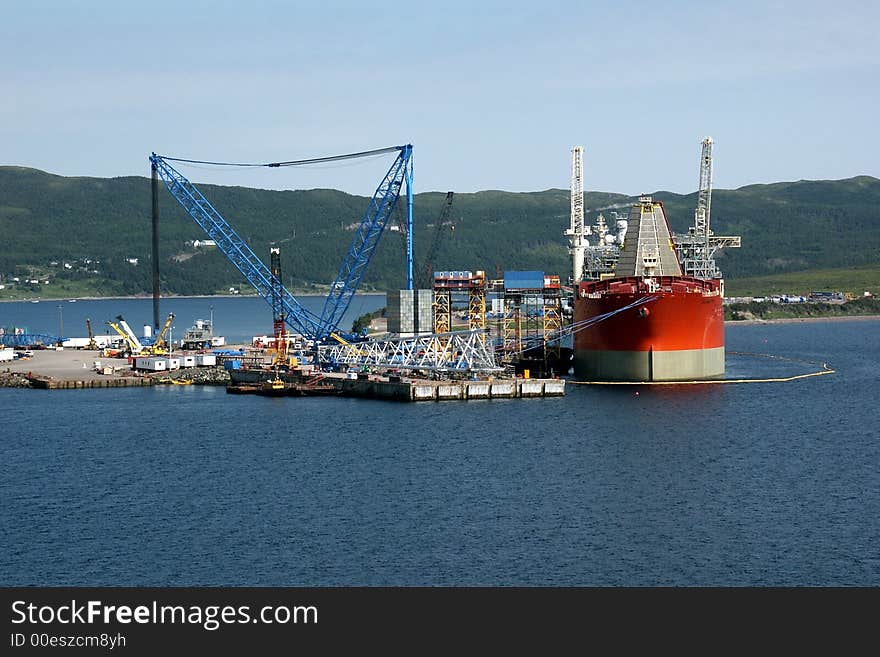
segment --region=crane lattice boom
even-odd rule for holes
[[[169,164],[168,160],[190,162],[194,161],[151,154],[150,159],[153,169],[163,181],[171,194],[263,298],[282,314],[287,324],[297,332],[310,339],[323,340],[336,329],[357,290],[399,196],[404,179],[411,181],[412,144],[341,156],[256,165],[198,161],[202,164],[220,164],[238,166],[293,166],[398,151],[398,155],[374,194],[354,238],[320,316],[303,307],[293,295],[277,281],[268,267],[251,249],[233,228],[190,181]]]

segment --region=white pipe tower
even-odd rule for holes
[[[571,182],[571,190],[570,194],[571,206],[570,228],[564,232],[569,239],[569,252],[572,256],[572,268],[573,284],[577,285],[581,280],[583,275],[585,252],[588,245],[587,237],[590,233],[590,227],[585,226],[584,219],[583,159],[584,150],[582,146],[577,146],[572,149]]]

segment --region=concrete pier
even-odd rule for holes
[[[282,376],[293,389],[288,394],[314,395],[337,394],[343,396],[405,401],[454,401],[565,396],[565,379],[514,378],[486,378],[471,380],[434,380],[402,376],[386,376],[362,372],[357,375],[304,370],[292,370]],[[42,350],[35,352],[32,359],[12,362],[2,369],[5,376],[19,388],[25,382],[28,387],[46,389],[72,389],[140,387],[172,382],[170,377],[195,383],[221,383],[215,371],[195,372],[185,378],[182,372],[133,375],[126,360],[100,358],[95,352]],[[250,369],[251,380],[243,380],[239,389],[230,388],[230,392],[249,392],[268,376],[264,371]],[[109,374],[95,372],[92,366],[98,359],[110,370]],[[219,371],[224,377],[228,376],[225,371]]]
[[[565,392],[565,379],[527,379],[445,380],[435,381],[420,379],[401,378],[394,380],[378,375],[361,375],[356,379],[347,378],[344,374],[329,373],[325,375],[321,382],[335,386],[341,395],[346,396],[406,401],[442,401],[563,396]]]

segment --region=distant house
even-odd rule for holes
[[[193,240],[192,244],[194,248],[207,247],[216,247],[216,242],[213,240]]]
[[[127,262],[132,265],[138,265],[139,259],[140,258],[126,258],[126,262]]]

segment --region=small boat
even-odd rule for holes
[[[264,381],[260,387],[260,394],[269,395],[283,395],[288,394],[285,383],[276,373],[275,378]]]

